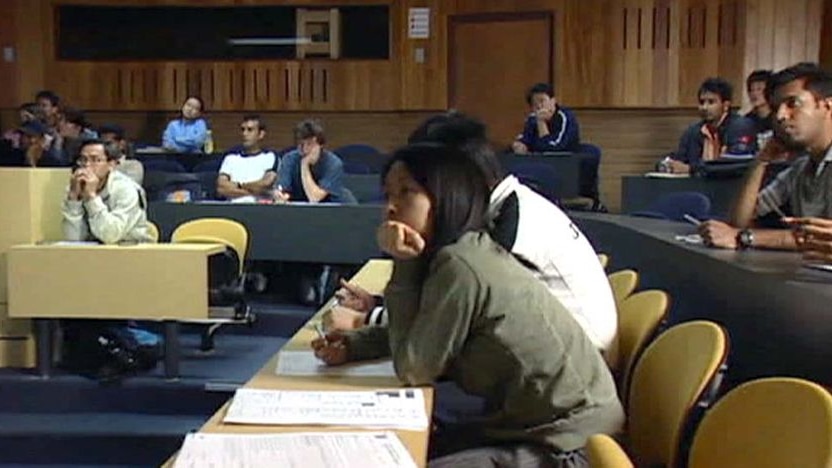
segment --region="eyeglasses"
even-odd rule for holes
[[[108,161],[106,158],[85,158],[81,157],[76,160],[76,165],[82,167],[90,165],[103,163]]]

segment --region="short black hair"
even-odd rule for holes
[[[527,90],[526,95],[526,100],[527,104],[532,105],[532,99],[535,94],[543,93],[550,97],[554,97],[554,89],[550,84],[541,82],[533,85]]]
[[[60,103],[60,97],[54,92],[50,90],[41,90],[36,93],[35,98],[36,102],[42,99],[50,100],[48,101],[54,106],[58,106]]]
[[[832,97],[832,75],[815,63],[807,62],[799,63],[774,73],[768,83],[767,88],[768,93],[767,99],[776,97],[776,93],[778,89],[795,80],[802,80],[804,88],[810,92],[818,99]],[[771,102],[776,111],[778,103]]]
[[[477,119],[456,111],[450,111],[427,118],[408,138],[408,144],[422,142],[432,142],[452,146],[459,149],[470,158],[479,167],[489,186],[495,185],[505,177],[502,166],[488,142],[486,125]]]
[[[70,123],[75,124],[83,128],[87,128],[91,126],[86,119],[84,112],[82,110],[72,107],[62,107],[60,112],[66,122]]]
[[[266,126],[259,114],[247,114],[242,117],[241,124],[250,121],[256,121],[260,131],[266,131]]]
[[[773,73],[771,70],[763,69],[753,70],[747,77],[746,80],[746,89],[749,90],[752,83],[760,82],[767,83],[769,79]]]
[[[314,119],[306,119],[297,124],[294,131],[295,140],[299,141],[315,137],[318,143],[322,145],[326,143],[326,138],[322,124]]]
[[[98,132],[101,135],[110,133],[114,135],[117,140],[124,140],[126,133],[123,127],[117,124],[107,123],[109,124],[104,124],[99,127]]]
[[[700,86],[697,92],[697,98],[703,93],[708,92],[713,93],[718,95],[722,101],[733,101],[733,86],[726,80],[719,77],[712,77],[706,79]]]
[[[121,158],[121,151],[116,144],[107,142],[103,140],[90,138],[82,140],[73,159],[73,165],[77,165],[77,161],[81,154],[83,149],[87,146],[94,145],[102,145],[104,149],[107,161],[117,160]]]
[[[472,160],[463,153],[460,149],[436,143],[424,142],[406,146],[397,150],[387,162],[382,172],[382,181],[385,180],[392,166],[401,162],[414,180],[428,193],[431,201],[433,218],[433,236],[426,248],[426,252],[429,258],[443,247],[452,244],[467,232],[486,229],[486,215],[489,203],[490,190],[483,176]]]

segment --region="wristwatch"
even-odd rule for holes
[[[754,237],[753,232],[749,229],[743,229],[738,232],[736,239],[738,249],[747,249],[753,247]]]

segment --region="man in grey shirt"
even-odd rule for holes
[[[799,64],[775,73],[769,82],[773,108],[776,112],[776,125],[781,127],[784,135],[802,150],[793,163],[762,190],[759,190],[768,164],[782,157],[787,151],[783,143],[773,139],[762,149],[749,169],[730,217],[730,224],[714,220],[707,221],[699,227],[705,244],[722,248],[758,248],[794,250],[799,247],[790,229],[761,229],[754,225],[755,218],[774,213],[782,217],[785,211],[796,217],[832,217],[832,168],[829,163],[832,159],[832,76],[814,64]]]

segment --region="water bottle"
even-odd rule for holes
[[[205,154],[211,154],[214,152],[215,148],[212,134],[212,130],[207,130],[207,134],[206,139],[204,145],[204,150]]]

